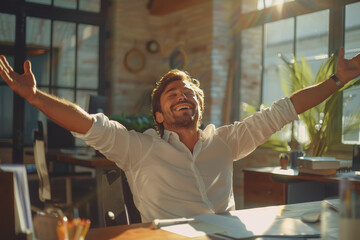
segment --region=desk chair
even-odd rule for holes
[[[67,174],[67,173],[52,175],[49,174],[46,161],[45,151],[45,147],[42,123],[38,121],[38,129],[34,133],[34,157],[37,173],[39,180],[39,197],[40,201],[44,203],[44,207],[57,207],[63,210],[66,215],[71,216],[73,215],[73,211],[82,205],[88,202],[97,195],[95,190],[91,191],[76,202],[73,201],[72,190],[72,180],[77,179],[92,180],[91,172],[72,173]],[[65,193],[60,191],[56,188],[60,183],[65,181]],[[33,210],[40,210],[38,209],[33,206]],[[63,199],[65,194],[65,200]]]
[[[107,173],[108,182],[112,182],[116,179],[120,177],[121,179],[122,192],[124,201],[124,211],[122,212],[117,216],[111,211],[107,211],[105,214],[105,222],[106,226],[111,226],[127,224],[141,223],[141,217],[139,212],[135,205],[133,200],[133,196],[128,183],[125,173],[120,169],[116,170],[118,171],[111,171]]]

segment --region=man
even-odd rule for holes
[[[344,59],[344,50],[341,49],[338,60],[336,74],[328,79],[318,84],[301,90],[274,103],[271,107],[253,115],[241,122],[218,128],[210,124],[203,130],[198,129],[204,108],[203,93],[199,87],[199,83],[183,71],[173,70],[163,76],[152,93],[153,103],[152,110],[158,132],[152,129],[142,133],[127,130],[119,123],[110,120],[103,114],[90,115],[75,104],[43,92],[37,89],[35,78],[32,73],[29,60],[24,63],[24,74],[20,75],[14,72],[7,62],[4,56],[0,56],[0,74],[12,89],[54,121],[101,152],[125,171],[134,197],[134,201],[141,214],[143,223],[158,218],[167,218],[184,217],[210,213],[226,212],[235,209],[232,183],[233,161],[243,158],[264,142],[275,132],[279,130],[286,124],[298,118],[299,114],[319,104],[350,80],[360,75],[360,54],[349,61]]]

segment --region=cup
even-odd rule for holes
[[[334,205],[333,203],[328,200],[323,200],[321,203],[321,221],[320,219],[321,240],[337,240],[338,238],[339,215],[339,213],[337,209]]]
[[[302,151],[291,151],[290,154],[290,158],[291,168],[293,169],[297,169],[297,158],[305,155],[304,154]]]
[[[339,230],[339,239],[350,240],[355,240],[359,239],[360,233],[360,192],[356,187],[354,182],[350,181],[347,177],[340,180],[339,188],[340,200],[340,207]]]

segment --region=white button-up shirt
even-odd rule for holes
[[[174,132],[165,130],[164,135],[161,139],[153,128],[141,133],[134,131],[127,131],[124,126],[115,121],[111,121],[103,114],[93,115],[94,122],[90,130],[85,135],[73,133],[74,135],[81,138],[88,144],[101,152],[110,160],[115,162],[117,166],[125,171],[134,199],[135,204],[141,214],[142,222],[148,222],[154,219],[185,217],[210,213],[220,213],[236,209],[233,194],[233,161],[243,158],[252,152],[255,148],[263,143],[274,133],[291,121],[299,118],[289,98],[285,98],[276,102],[269,108],[254,114],[243,121],[217,128],[211,124],[204,129],[199,131],[199,139],[194,148],[193,153],[179,140],[179,136]]]

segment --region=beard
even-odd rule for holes
[[[182,113],[182,115],[175,115],[174,117],[174,121],[170,123],[170,126],[173,128],[183,128],[181,129],[191,128],[197,125],[199,117],[199,114],[197,110],[195,113],[196,114],[190,114],[187,112]]]

